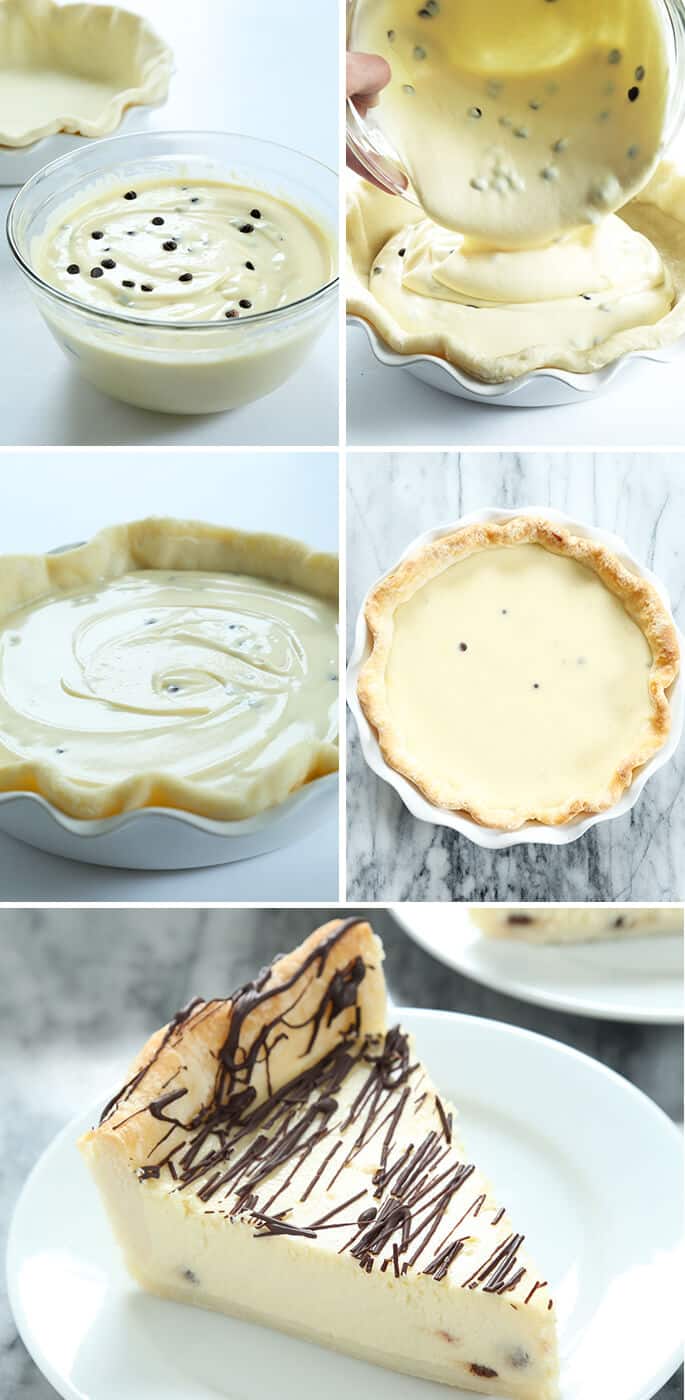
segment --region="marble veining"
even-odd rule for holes
[[[666,583],[680,628],[685,627],[685,551],[681,526],[685,515],[685,458],[662,454],[430,453],[356,454],[347,455],[347,598],[348,654],[358,611],[366,591],[418,534],[485,506],[514,508],[531,505],[550,506],[621,536],[631,550]],[[685,745],[648,783],[634,810],[623,818],[599,825],[573,844],[562,847],[520,846],[500,851],[481,850],[453,831],[419,822],[406,810],[394,790],[371,773],[362,756],[354,724],[348,715],[347,782],[347,898],[366,901],[523,900],[675,900],[685,892]]]
[[[122,1069],[148,1035],[194,995],[226,994],[339,911],[334,909],[242,910],[169,910],[0,910],[0,1203],[0,1245],[3,1255],[10,1215],[26,1176],[55,1133],[89,1103],[106,1098],[121,1078]],[[677,1027],[644,1027],[595,1021],[534,1007],[484,988],[433,960],[403,934],[386,911],[378,910],[370,917],[384,941],[389,990],[394,1003],[457,1010],[522,1026],[562,1041],[596,1057],[645,1091],[674,1119],[682,1113],[681,1033]],[[56,1393],[27,1356],[4,1298],[0,1299],[0,1396],[13,1400],[54,1400]],[[658,1393],[658,1400],[682,1400],[682,1379],[676,1376]]]

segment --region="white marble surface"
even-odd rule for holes
[[[157,451],[115,450],[75,454],[8,451],[0,454],[0,553],[39,552],[87,538],[106,525],[156,514],[228,524],[248,530],[271,531],[302,539],[313,548],[338,551],[338,453],[262,453],[181,451],[171,454]],[[3,901],[126,902],[283,902],[338,898],[338,805],[332,792],[318,829],[295,843],[254,859],[201,870],[162,873],[110,869],[62,859],[17,842],[0,831],[0,897]]]
[[[549,505],[619,534],[633,552],[665,581],[682,628],[685,618],[685,549],[681,527],[685,514],[685,458],[673,455],[565,454],[351,454],[347,458],[347,614],[350,637],[364,593],[419,533],[482,506]],[[354,724],[348,716],[347,807],[348,817],[347,898],[367,901],[440,900],[669,900],[681,898],[685,889],[685,744],[681,744],[676,757],[650,780],[630,815],[601,825],[575,843],[562,847],[520,846],[493,853],[476,847],[452,831],[418,822],[405,809],[396,793],[369,770],[362,758]]]
[[[273,911],[100,910],[96,911],[0,911],[0,1173],[0,1246],[3,1250],[11,1211],[28,1172],[56,1132],[87,1105],[108,1096],[145,1038],[193,995],[224,995],[253,975],[278,952],[286,951],[336,910],[294,909]],[[377,911],[372,922],[385,941],[388,984],[395,1003],[464,1011],[536,1030],[595,1056],[645,1091],[674,1119],[682,1112],[682,1051],[680,1030],[588,1021],[525,1005],[479,986],[435,962],[404,935],[385,911]],[[19,1339],[5,1300],[0,1298],[0,1395],[10,1400],[54,1400],[55,1393],[35,1367]],[[682,1400],[682,1379],[676,1375],[659,1393],[659,1400]]]
[[[254,0],[241,5],[238,0],[127,0],[127,7],[149,19],[174,50],[176,68],[167,102],[151,114],[150,126],[169,131],[214,130],[240,133],[290,146],[335,169],[338,164],[338,65],[336,4],[329,0]],[[335,316],[308,360],[288,383],[264,399],[231,412],[197,417],[151,413],[106,397],[76,374],[47,330],[12,259],[4,233],[5,216],[16,190],[0,188],[0,294],[3,334],[0,350],[0,440],[7,445],[97,445],[101,444],[194,445],[334,445],[338,439],[338,328]]]

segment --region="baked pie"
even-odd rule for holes
[[[367,924],[353,919],[328,923],[228,999],[195,1000],[147,1042],[95,1128],[79,1144],[97,1184],[128,1269],[141,1286],[163,1297],[235,1315],[409,1374],[513,1400],[551,1400],[558,1394],[555,1313],[546,1278],[526,1252],[524,1241],[459,1141],[456,1110],[439,1095],[403,1029],[387,1026],[381,945]]]
[[[220,820],[243,820],[280,802],[299,787],[337,769],[337,560],[291,540],[182,521],[152,519],[103,530],[87,544],[48,556],[0,558],[0,791],[39,793],[69,816],[92,819],[146,807],[172,807]]]
[[[670,692],[679,670],[679,644],[674,624],[656,589],[600,544],[542,518],[523,516],[469,525],[438,538],[397,565],[371,592],[365,608],[372,649],[357,682],[359,698],[388,764],[411,781],[436,807],[465,813],[492,829],[515,830],[530,822],[558,825],[612,807],[632,782],[634,774],[665,744],[671,725]]]

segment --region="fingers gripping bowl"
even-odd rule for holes
[[[336,305],[335,234],[337,215],[337,179],[334,172],[303,155],[274,144],[233,134],[154,132],[114,138],[77,151],[39,172],[19,192],[9,212],[7,230],[11,250],[47,325],[74,366],[101,391],[135,405],[162,412],[205,413],[235,408],[268,394],[289,378],[306,358]],[[263,199],[259,220],[249,217]],[[161,206],[153,209],[150,200],[155,190]],[[289,277],[293,254],[298,275]]]
[[[213,863],[274,848],[315,821],[318,795],[329,788],[337,768],[337,560],[288,539],[237,532],[192,522],[152,519],[103,531],[87,544],[46,556],[11,556],[0,560],[0,825],[50,851],[108,863],[161,866]]]

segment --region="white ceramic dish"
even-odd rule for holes
[[[59,133],[42,138],[27,147],[15,148],[0,146],[0,187],[18,187],[48,164],[85,145],[93,145],[96,139],[67,133]],[[124,114],[113,135],[123,135],[136,131],[145,131],[152,125],[151,114],[155,109],[161,107],[164,102],[129,108]]]
[[[650,1400],[677,1367],[681,1351],[681,1254],[680,1250],[681,1146],[679,1131],[649,1099],[599,1063],[556,1042],[503,1024],[433,1011],[401,1011],[402,1024],[416,1035],[421,1053],[440,1086],[459,1101],[469,1148],[497,1181],[501,1195],[553,1279],[560,1333],[562,1375],[561,1400]],[[341,1400],[358,1393],[379,1400],[439,1400],[444,1388],[384,1371],[260,1327],[143,1295],[126,1275],[94,1187],[74,1147],[74,1139],[98,1117],[97,1105],[61,1132],[30,1175],[16,1208],[9,1236],[7,1267],[10,1302],[23,1341],[46,1378],[64,1400],[248,1400],[273,1393],[281,1400],[301,1400],[303,1375],[310,1394]],[[468,1400],[466,1391],[451,1390],[454,1400]]]
[[[245,821],[222,822],[171,809],[147,808],[96,821],[77,820],[62,813],[42,797],[31,793],[0,793],[0,829],[8,835],[47,852],[86,863],[130,869],[175,870],[206,867],[251,858],[290,844],[314,830],[323,821],[323,803],[336,802],[337,774],[326,775],[298,790],[281,804]]]
[[[606,392],[618,378],[635,369],[639,360],[668,363],[681,352],[678,344],[658,352],[639,351],[622,355],[612,364],[592,373],[580,374],[550,368],[538,369],[500,384],[485,384],[438,357],[426,355],[402,355],[388,347],[373,327],[360,316],[349,315],[347,324],[362,327],[375,357],[384,367],[402,369],[430,386],[463,400],[519,408],[551,407],[586,401]]]
[[[419,820],[450,828],[480,846],[489,849],[501,849],[525,843],[559,845],[568,844],[580,838],[596,824],[624,816],[634,807],[646,783],[675,753],[682,735],[685,716],[685,682],[681,671],[672,692],[672,726],[667,742],[635,776],[631,785],[616,804],[608,811],[590,815],[557,827],[528,823],[517,831],[509,832],[482,826],[466,815],[441,809],[429,802],[410,781],[390,767],[385,761],[375,732],[361,709],[357,694],[357,683],[360,670],[370,652],[368,631],[364,613],[366,598],[358,614],[347,675],[347,701],[356,723],[364,758],[371,769],[394,789],[408,810]],[[424,533],[412,542],[393,566],[439,537],[466,525],[495,519],[504,520],[525,514],[540,515],[569,528],[579,535],[600,541],[625,563],[652,583],[670,612],[671,604],[663,584],[631,555],[623,541],[609,532],[585,525],[552,508],[541,506],[506,510],[491,508],[480,510]],[[679,632],[682,654],[685,659],[685,641]]]
[[[679,1024],[683,1017],[683,939],[671,936],[555,946],[533,946],[521,941],[488,938],[475,926],[467,905],[411,904],[391,905],[391,912],[404,930],[419,946],[448,967],[492,989],[537,1005],[585,1016],[646,1024]]]

